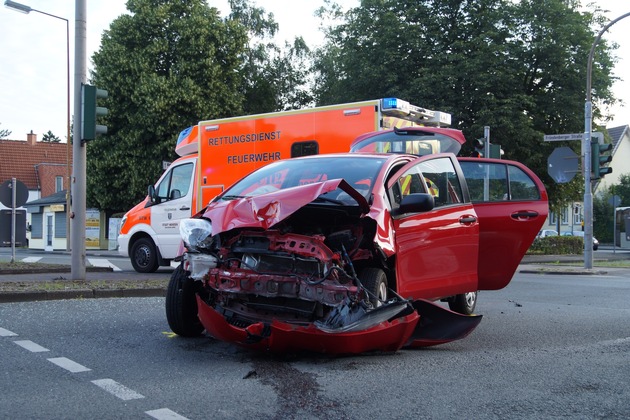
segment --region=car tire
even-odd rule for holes
[[[159,265],[157,255],[157,250],[153,241],[149,238],[141,238],[134,243],[132,247],[130,257],[133,268],[138,272],[143,273],[152,273],[158,270]]]
[[[172,275],[168,285],[165,301],[166,318],[171,330],[178,335],[184,337],[195,337],[201,335],[204,329],[197,315],[197,304],[193,281],[187,274],[180,264],[176,269]]]
[[[463,294],[458,294],[448,301],[449,308],[453,311],[461,314],[468,315],[472,315],[476,306],[478,294],[476,291]]]
[[[388,288],[387,277],[384,271],[378,268],[368,267],[361,271],[359,279],[364,287],[370,292],[369,299],[373,306],[376,307],[381,306],[388,296]]]

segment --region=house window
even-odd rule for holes
[[[63,176],[56,176],[55,181],[55,192],[59,192],[63,190]]]
[[[31,239],[43,239],[43,213],[34,213],[31,217]]]

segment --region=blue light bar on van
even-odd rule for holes
[[[408,111],[409,109],[409,103],[405,101],[395,98],[386,98],[382,99],[382,109],[385,110],[395,110]]]

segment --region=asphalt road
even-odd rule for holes
[[[478,328],[464,340],[433,348],[335,358],[305,354],[273,355],[256,353],[206,337],[192,340],[171,336],[166,322],[162,298],[93,299],[0,304],[0,418],[58,419],[67,418],[181,418],[338,419],[467,418],[482,419],[601,418],[630,419],[630,304],[630,279],[624,271],[605,275],[543,275],[519,273],[505,290],[480,293],[478,312],[485,316]]]

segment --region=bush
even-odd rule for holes
[[[535,255],[556,255],[579,254],[583,254],[584,246],[584,241],[582,237],[572,236],[550,236],[542,238],[537,238],[530,247],[527,253]]]

